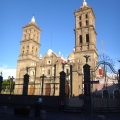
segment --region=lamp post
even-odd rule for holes
[[[11,90],[13,89],[11,89],[13,86],[13,80],[16,79],[12,76],[10,79],[10,96],[11,94]]]
[[[1,75],[2,78],[2,69],[0,73]]]
[[[120,89],[120,69],[118,69],[118,83]],[[117,61],[120,62],[120,60]]]
[[[2,73],[2,69],[0,73],[1,74],[0,77],[0,93],[1,95],[2,85],[3,80]]]

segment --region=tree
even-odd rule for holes
[[[8,88],[9,90],[9,81],[7,80],[3,80],[2,86],[2,90],[6,91],[4,90]]]
[[[2,86],[2,90],[8,92],[6,91],[13,92],[15,83],[11,78],[9,75],[8,78],[9,79],[3,80]]]

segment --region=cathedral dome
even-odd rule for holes
[[[74,62],[74,52],[72,53],[68,56],[68,61],[70,62]]]
[[[74,59],[74,53],[71,53],[68,57],[68,59]]]
[[[53,52],[50,48],[47,53],[49,56],[53,53]]]

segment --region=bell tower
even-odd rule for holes
[[[75,30],[74,28],[75,34],[75,59],[76,61],[80,61],[84,63],[82,64],[85,64],[85,59],[83,57],[84,55],[88,55],[90,56],[88,64],[92,67],[95,67],[96,66],[96,64],[98,57],[96,45],[96,36],[97,34],[95,28],[95,15],[92,8],[93,7],[87,6],[87,2],[84,0],[82,5],[79,10],[77,10],[74,12],[75,16]],[[94,61],[95,66],[94,66],[92,62]]]
[[[41,31],[39,27],[37,25],[35,21],[34,15],[31,20],[31,22],[29,22],[29,24],[23,27],[23,32],[22,39],[20,43],[20,51],[19,58],[17,62],[16,78],[16,84],[22,84],[23,82],[23,77],[26,73],[26,67],[30,67],[31,68],[33,67],[34,69],[30,75],[34,75],[36,74],[35,71],[36,64],[39,62],[39,58],[40,42],[40,35]],[[18,94],[21,93],[19,89],[19,93],[17,91],[16,93],[18,93]]]
[[[90,66],[90,69],[94,69],[96,66],[98,61],[98,57],[96,45],[96,36],[97,34],[95,28],[95,15],[93,11],[92,7],[88,6],[86,1],[84,0],[82,6],[77,11],[76,9],[74,13],[75,17],[75,27],[74,31],[75,35],[75,49],[74,54],[73,73],[73,80],[72,84],[73,92],[72,94],[76,96],[77,95],[81,94],[82,92],[81,88],[83,88],[83,71],[83,67],[86,63],[86,58],[85,60],[84,56],[89,56],[87,64],[91,65]]]
[[[40,38],[40,35],[41,31],[35,22],[35,20],[34,16],[33,16],[30,23],[27,25],[23,27],[23,35],[21,43],[20,53],[19,60],[28,59],[30,59],[34,61],[38,62],[39,52],[40,44],[40,40],[39,42]]]

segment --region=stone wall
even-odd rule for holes
[[[34,107],[35,106],[35,102],[38,101],[39,98],[42,98],[43,102],[43,106],[54,107],[58,107],[59,99],[60,99],[59,96],[37,96],[33,95],[35,96],[31,95],[7,95],[1,94],[0,97],[0,105],[3,105],[14,106],[12,107],[16,106],[20,106],[29,105]]]

